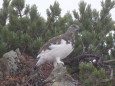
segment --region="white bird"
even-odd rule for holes
[[[54,68],[55,66],[56,68],[57,64],[64,64],[61,60],[65,58],[73,51],[75,42],[75,37],[74,32],[76,32],[79,28],[79,26],[74,24],[72,25],[71,25],[65,33],[61,35],[54,37],[51,39],[45,44],[41,47],[39,53],[37,57],[38,59],[38,63],[37,61],[36,66],[39,66],[46,62],[50,62],[54,64]]]

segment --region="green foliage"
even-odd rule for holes
[[[1,40],[0,43],[0,57],[2,57],[3,53],[6,53],[7,51],[7,46],[8,48],[7,44],[8,43],[6,43]]]
[[[73,12],[74,18],[70,12],[67,12],[62,18],[61,13],[61,9],[58,2],[55,1],[53,5],[49,5],[51,6],[46,10],[47,16],[47,20],[40,16],[39,10],[37,10],[37,6],[32,4],[31,8],[29,5],[25,5],[25,0],[3,0],[3,6],[0,10],[0,36],[1,44],[2,44],[4,48],[3,50],[6,51],[17,48],[19,47],[23,53],[24,52],[28,53],[31,55],[36,55],[42,45],[51,38],[60,34],[64,33],[70,25],[74,23],[79,25],[81,29],[80,29],[78,33],[74,34],[76,35],[76,43],[74,51],[71,55],[71,56],[75,56],[79,54],[86,53],[94,53],[99,54],[105,56],[106,59],[110,59],[115,57],[115,53],[114,55],[115,49],[115,43],[114,45],[115,39],[115,34],[111,34],[110,32],[115,30],[114,22],[111,17],[110,12],[111,9],[115,6],[115,2],[111,0],[106,0],[102,2],[101,3],[102,8],[100,12],[95,9],[91,9],[91,5],[87,5],[87,3],[83,1],[82,0],[79,4],[79,10],[74,10]],[[109,50],[112,53],[108,53]],[[2,56],[3,52],[1,52]]]
[[[31,41],[31,37],[27,34],[21,34],[20,40],[22,45],[26,45],[30,42],[28,41]]]
[[[9,2],[11,1],[7,0],[4,0],[3,4],[3,8],[1,9],[0,10],[0,26],[4,26],[6,24],[6,20],[8,16],[8,12]]]
[[[54,2],[54,5],[53,6],[52,5],[50,5],[50,10],[49,9],[47,9],[47,15],[48,15],[48,17],[54,17],[55,18],[58,17],[60,14],[61,13],[61,9],[59,8],[59,3],[58,2]],[[51,20],[54,21],[54,20]],[[53,18],[52,19],[53,19]]]
[[[104,79],[108,78],[106,74],[105,70],[101,69],[98,69],[93,66],[92,63],[81,63],[79,67],[80,69],[80,74],[79,75],[81,82],[85,84],[85,86],[112,86],[112,84],[110,82],[106,83],[104,83],[100,82]]]
[[[95,53],[100,54],[105,56],[109,54],[108,51],[112,49],[114,49],[114,47],[113,43],[114,39],[112,35],[108,33],[110,33],[110,32],[115,30],[114,22],[111,18],[110,11],[114,6],[115,5],[114,1],[108,0],[104,0],[106,1],[101,3],[102,5],[102,9],[100,15],[99,12],[95,9],[92,10],[90,5],[87,5],[84,1],[80,2],[79,7],[79,12],[76,12],[76,10],[73,11],[74,16],[79,22],[81,26],[80,37],[76,40],[80,40],[82,42],[78,44],[76,45],[78,46],[83,46],[80,48],[83,48],[81,52],[82,53]],[[106,35],[109,34],[109,36]]]
[[[36,5],[33,5],[30,10],[30,14],[29,12],[31,21],[33,21],[37,19],[38,18],[37,7]]]
[[[21,11],[24,7],[25,3],[25,0],[13,0],[11,4],[12,4],[12,6],[16,8],[16,9]]]
[[[32,55],[35,56],[38,54],[40,47],[38,47],[43,45],[43,41],[42,38],[37,38],[33,40],[32,40],[29,45],[29,50],[31,50]],[[33,49],[34,49],[34,50],[33,51]]]

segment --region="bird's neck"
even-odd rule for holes
[[[68,31],[64,33],[67,35],[71,36],[76,33],[72,32],[68,32]]]
[[[65,33],[65,37],[68,39],[66,39],[69,43],[71,41],[73,48],[75,45],[75,33]]]
[[[73,34],[72,33],[68,31],[66,32],[64,33],[68,35],[69,35]]]

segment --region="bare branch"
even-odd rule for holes
[[[115,62],[115,59],[110,60],[104,61],[102,62],[107,63]]]

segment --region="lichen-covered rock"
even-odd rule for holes
[[[0,61],[0,80],[2,80],[8,76],[9,76],[10,71],[9,73],[8,63],[8,60],[5,58],[1,58]]]
[[[20,59],[23,59],[23,57],[18,47],[15,51],[17,54],[18,58],[17,58],[20,62]]]
[[[10,76],[12,74],[16,75],[14,74],[17,72],[18,68],[18,63],[19,63],[21,58],[21,54],[18,48],[16,51],[14,51],[12,50],[4,54],[2,58],[0,60],[0,77],[1,81],[4,77]]]
[[[18,68],[16,63],[19,61],[17,54],[15,51],[11,50],[11,51],[4,54],[3,57],[4,58],[6,58],[8,63],[8,67],[10,71],[16,71]]]
[[[80,85],[80,83],[72,78],[69,74],[66,69],[66,67],[64,67],[64,66],[59,64],[56,68],[55,67],[49,76],[45,81],[46,82],[51,82],[46,85],[50,86],[82,86],[84,85]]]

